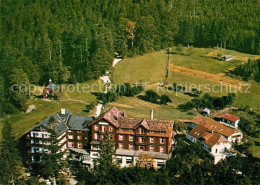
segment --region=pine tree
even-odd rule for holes
[[[17,180],[23,173],[23,169],[21,159],[19,155],[19,152],[17,148],[17,143],[14,136],[13,136],[11,124],[9,122],[5,122],[2,131],[2,138],[0,152],[0,182],[4,184],[8,184],[10,183],[14,184]]]
[[[41,159],[40,166],[40,173],[43,177],[48,178],[52,177],[54,180],[54,184],[56,184],[56,180],[58,177],[59,171],[61,171],[65,166],[65,162],[66,161],[62,160],[63,153],[60,151],[59,150],[60,148],[59,143],[56,132],[55,132],[57,124],[55,121],[56,120],[52,117],[51,117],[48,123],[50,129],[47,129],[48,134],[49,132],[49,137],[46,141],[45,145],[44,146],[44,151]]]
[[[98,177],[100,183],[102,184],[106,184],[109,180],[110,179],[109,177],[116,168],[117,170],[117,163],[115,157],[114,159],[115,151],[115,145],[109,138],[107,133],[105,133],[103,138],[100,143],[100,146],[99,157],[95,162],[94,170],[94,174]]]

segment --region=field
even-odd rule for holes
[[[20,113],[7,118],[8,121],[13,124],[14,133],[17,138],[24,134],[27,131],[44,118],[57,112],[62,108],[64,108],[76,115],[93,115],[94,111],[87,113],[83,111],[86,105],[92,103],[97,104],[96,97],[89,91],[93,84],[100,84],[102,89],[102,85],[101,81],[90,81],[85,83],[79,84],[76,86],[74,92],[72,87],[64,87],[62,93],[60,93],[59,101],[45,101],[41,99],[34,99],[33,97],[29,100],[28,105],[35,105],[36,109],[29,113]],[[34,95],[41,95],[41,88],[38,88]],[[99,86],[93,86],[93,91],[98,91]],[[83,85],[85,88],[85,92],[84,92]],[[0,132],[0,138],[1,136],[1,130]],[[2,124],[0,124],[1,129]]]
[[[170,56],[170,62],[172,69],[170,72],[167,80],[165,79],[167,59],[166,51],[160,51],[125,59],[119,62],[112,70],[112,74],[111,79],[113,84],[127,83],[133,83],[140,82],[142,85],[147,84],[146,89],[151,89],[156,91],[160,94],[167,94],[173,102],[166,105],[160,105],[147,102],[135,97],[129,98],[125,97],[121,97],[115,102],[110,103],[103,109],[106,110],[112,106],[116,106],[124,111],[130,116],[134,116],[148,118],[150,114],[150,110],[154,109],[154,117],[160,119],[175,120],[190,119],[197,114],[194,110],[186,112],[180,111],[177,106],[188,101],[193,98],[183,93],[177,93],[167,90],[166,86],[176,83],[183,85],[187,89],[196,88],[204,93],[207,92],[214,96],[218,96],[225,95],[229,92],[235,92],[234,86],[220,86],[220,82],[227,82],[233,85],[240,82],[245,84],[249,84],[248,92],[237,92],[237,98],[235,104],[238,106],[249,105],[255,109],[260,110],[260,84],[255,82],[244,82],[233,79],[224,75],[224,72],[238,64],[245,62],[249,58],[255,57],[255,56],[228,50],[217,51],[213,49],[194,48],[193,56],[188,56],[185,48],[182,54],[175,53]],[[101,80],[96,80],[83,83],[77,85],[73,92],[71,87],[66,87],[60,95],[59,101],[44,101],[40,99],[30,99],[28,105],[35,105],[37,109],[29,113],[21,113],[7,118],[13,125],[15,134],[17,138],[23,134],[37,123],[45,117],[50,115],[56,112],[62,108],[65,108],[75,114],[84,115],[93,115],[95,110],[89,113],[84,112],[83,110],[87,104],[97,104],[97,99],[90,91],[98,91],[105,89]],[[234,60],[227,62],[223,62],[216,59],[217,53],[233,55]],[[259,156],[260,146],[254,148],[254,155]],[[42,91],[39,89],[34,95],[40,95]],[[244,86],[241,90],[245,91],[248,86]],[[159,86],[162,82],[165,86]],[[87,92],[83,92],[84,88]],[[95,86],[92,84],[98,84]]]
[[[170,64],[181,67],[193,69],[197,71],[206,72],[215,80],[199,75],[194,75],[193,71],[184,73],[176,70],[170,72],[168,80],[165,80],[167,57],[165,51],[160,51],[128,59],[123,60],[113,69],[112,80],[115,84],[128,82],[131,83],[138,81],[142,83],[146,82],[149,84],[162,83],[164,80],[166,84],[179,83],[183,85],[188,84],[188,85],[195,84],[197,88],[201,84],[201,90],[205,92],[205,84],[209,84],[212,95],[223,95],[228,93],[226,92],[236,92],[233,88],[222,86],[222,91],[219,85],[221,81],[225,82],[225,80],[233,85],[239,83],[239,81],[223,75],[224,72],[229,69],[240,63],[245,62],[245,59],[256,57],[253,55],[245,54],[229,50],[223,50],[218,52],[222,54],[232,54],[235,59],[228,62],[223,62],[216,59],[216,50],[212,49],[195,48],[192,56],[173,54],[170,57]],[[260,104],[258,103],[260,100],[259,93],[260,95],[260,83],[240,81],[245,86],[237,94],[238,97],[235,104],[239,106],[244,105],[248,105],[256,109],[260,109]],[[188,96],[179,94],[176,98],[174,95],[170,97],[175,102],[179,102],[181,103],[190,100]],[[247,87],[249,87],[246,93]]]

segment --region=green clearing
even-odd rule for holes
[[[174,104],[164,105],[159,105],[147,102],[139,99],[135,97],[128,98],[126,97],[121,97],[115,102],[109,103],[106,107],[106,109],[111,108],[109,107],[115,106],[122,110],[126,112],[128,116],[133,117],[138,117],[149,118],[150,116],[150,110],[153,109],[154,111],[154,118],[161,119],[169,120],[184,119],[189,119],[193,117],[197,114],[196,113],[195,111],[191,111],[187,113],[186,112],[182,112],[177,109],[172,105]]]
[[[165,87],[160,87],[156,86],[155,82],[161,82],[165,79],[165,75],[167,58],[165,51],[160,51],[122,60],[112,71],[112,82],[116,84],[129,82],[132,83],[137,81],[152,84],[149,88],[159,92],[159,94],[166,94],[171,98],[172,103],[165,105],[159,105],[146,102],[135,97],[131,98],[121,97],[115,102],[108,104],[105,109],[115,106],[125,111],[130,116],[144,117],[148,118],[150,114],[150,110],[153,109],[155,118],[172,120],[181,119],[189,119],[196,115],[196,111],[182,112],[176,109],[177,105],[184,103],[191,99],[191,97],[182,93],[176,93],[172,91],[166,91]],[[60,96],[60,101],[43,101],[39,99],[33,99],[29,100],[28,105],[35,105],[37,109],[29,113],[22,113],[6,118],[14,125],[14,131],[17,137],[20,136],[45,117],[50,115],[58,111],[62,108],[65,108],[75,114],[86,115],[90,114],[83,112],[83,110],[87,104],[92,103],[96,104],[97,102],[96,98],[91,92],[91,86],[94,91],[99,91],[100,85],[103,90],[102,80],[96,80],[83,83],[76,86],[79,90],[69,92],[72,88],[66,89]],[[227,63],[221,62],[206,55],[214,49],[202,49],[194,48],[193,57],[180,55],[171,55],[171,60],[180,66],[207,71],[216,74],[214,73],[222,72],[236,64],[236,61]],[[174,83],[185,85],[195,84],[197,88],[201,85],[201,89],[204,93],[206,90],[204,85],[208,84],[211,89],[215,83],[192,75],[176,72],[170,72],[166,85]],[[250,88],[251,93],[238,93],[238,97],[235,103],[237,105],[249,105],[256,109],[260,109],[260,84],[253,82]],[[229,54],[246,57],[250,57],[252,55],[243,54],[233,51],[228,51]],[[222,92],[211,93],[211,95],[215,95],[217,96],[226,94],[226,90],[224,87]],[[40,95],[42,91],[40,87],[34,95]],[[214,90],[219,91],[220,87],[216,86]],[[84,87],[87,92],[83,92],[83,87]],[[0,124],[0,129],[2,125]]]
[[[167,59],[165,51],[159,51],[145,55],[123,60],[113,69],[112,78],[113,83],[117,84],[126,82],[133,83],[137,81],[142,82],[147,82],[150,84],[157,82],[161,82],[165,79],[166,65]],[[205,55],[207,55],[209,52],[213,52],[216,50],[212,49],[194,48],[193,56],[189,56],[177,55],[175,54],[171,55],[171,61],[177,63],[174,65],[179,65],[184,67],[191,68],[207,72],[214,74],[223,72],[228,69],[244,61],[239,61],[235,60],[227,62],[222,62]],[[206,91],[205,84],[208,84],[209,89],[213,89],[218,92],[210,92],[210,94],[218,96],[222,95],[227,94],[227,90],[231,89],[223,87],[222,92],[220,88],[217,83],[188,74],[170,71],[169,78],[166,83],[168,84],[177,83],[184,85],[194,84],[198,87],[201,86],[201,90],[204,92]],[[251,85],[249,89],[250,93],[238,92],[238,96],[236,100],[235,105],[248,105],[256,109],[260,109],[260,95],[260,84],[255,82],[249,82]],[[179,92],[178,96],[170,95],[170,97],[174,103],[178,104],[189,100],[191,98]],[[253,57],[253,55],[245,54],[234,51],[228,50],[223,50],[219,53],[226,54],[231,54],[238,57]],[[247,88],[243,88],[244,91]],[[196,59],[198,59],[198,63]]]
[[[112,80],[115,84],[128,82],[133,83],[137,81],[147,81],[151,83],[164,80],[165,76],[166,66],[167,60],[166,51],[158,51],[152,53],[146,54],[142,56],[138,56],[120,61],[113,70],[112,76]],[[188,56],[176,54],[172,54],[170,57],[170,63],[174,65],[185,67],[189,68],[203,71],[214,74],[222,73],[238,64],[242,63],[244,61],[235,59],[227,62],[220,61],[214,58],[206,55],[211,52],[217,51],[213,49],[194,48],[194,52],[192,56]],[[223,50],[218,53],[229,54],[240,57],[254,57],[254,55],[245,54],[230,50]],[[183,49],[186,50],[186,48]]]
[[[7,118],[8,121],[13,124],[13,129],[16,137],[18,138],[31,128],[38,122],[39,122],[44,118],[53,114],[60,110],[62,108],[66,109],[74,114],[81,115],[89,115],[93,112],[87,113],[83,111],[86,105],[90,103],[97,104],[96,98],[91,92],[91,88],[92,86],[94,91],[98,91],[99,87],[99,83],[103,89],[101,81],[91,81],[76,85],[74,92],[72,87],[67,87],[62,90],[64,90],[60,95],[59,101],[54,100],[52,101],[46,101],[39,99],[35,99],[31,98],[28,102],[28,105],[35,105],[37,108],[30,113],[20,113]],[[37,95],[43,94],[40,86],[34,94]],[[83,92],[83,85],[85,88],[85,92]],[[0,128],[2,127],[2,123],[0,123]],[[91,86],[96,83],[98,85]],[[0,132],[0,139],[1,137],[1,130]],[[78,85],[78,90],[76,89]]]
[[[256,157],[260,158],[260,146],[254,146],[252,153],[254,157]]]

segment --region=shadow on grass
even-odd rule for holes
[[[184,94],[189,96],[192,97],[199,97],[199,95],[191,93],[192,92],[184,92]]]
[[[160,102],[156,100],[155,102],[155,100],[151,100],[149,99],[144,95],[139,95],[136,97],[144,101],[145,101],[156,104],[160,104]]]

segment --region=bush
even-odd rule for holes
[[[168,96],[164,94],[164,96],[163,94],[160,98],[160,103],[165,105],[169,102],[170,104],[172,102],[170,98]]]

